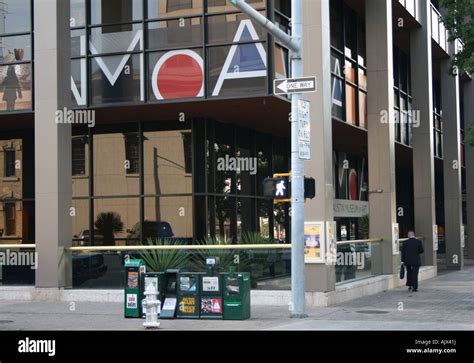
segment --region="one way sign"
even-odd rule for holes
[[[296,93],[300,93],[317,92],[317,81],[316,77],[303,77],[305,78],[287,79],[278,79],[274,80],[274,95],[282,95]]]

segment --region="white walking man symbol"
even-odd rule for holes
[[[276,184],[276,191],[275,196],[278,197],[280,196],[283,197],[285,196],[285,189],[286,191],[285,181],[283,180]]]

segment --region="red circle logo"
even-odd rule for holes
[[[190,50],[181,50],[166,53],[156,64],[153,74],[153,89],[156,99],[163,99],[192,98],[203,96],[203,83],[204,79],[202,58],[195,52]]]

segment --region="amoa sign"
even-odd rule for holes
[[[190,49],[183,49],[165,52],[154,64],[149,65],[151,72],[150,77],[152,95],[157,100],[165,100],[187,98],[204,97],[205,67],[203,58],[197,51]],[[209,92],[212,96],[219,96],[226,81],[230,80],[263,77],[267,77],[267,55],[254,26],[250,20],[241,20],[233,39],[233,43],[244,42],[255,42],[253,43],[235,44],[231,46],[216,82]],[[92,58],[104,76],[104,81],[108,82],[110,87],[114,87],[120,80],[121,75],[131,75],[130,64],[131,54],[124,54],[121,59],[116,57],[103,57],[97,56]],[[140,102],[145,100],[144,52],[143,31],[139,30],[133,33],[128,34],[130,41],[126,52],[142,51],[138,56],[140,60],[139,74],[140,84]],[[71,82],[71,90],[78,105],[86,105],[87,96],[86,59],[80,59],[80,90],[72,76]],[[81,54],[85,54],[85,37],[80,37]],[[91,41],[89,47],[92,55],[100,54]]]

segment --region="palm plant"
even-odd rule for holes
[[[109,244],[115,244],[115,233],[123,232],[123,227],[124,225],[119,214],[115,212],[103,212],[98,215],[94,224],[99,233],[103,235],[103,242]]]
[[[258,276],[263,274],[263,271],[268,268],[270,270],[270,274],[274,276],[275,270],[275,263],[282,259],[277,250],[271,249],[260,249],[256,250],[246,250],[245,252],[251,265],[252,282],[254,285]],[[258,232],[247,232],[242,235],[241,243],[244,244],[253,245],[272,244],[272,239],[264,237]]]
[[[195,252],[192,264],[191,265],[194,270],[199,271],[206,271],[206,258],[218,257],[219,261],[218,269],[221,271],[228,271],[230,267],[236,267],[238,271],[248,271],[248,259],[246,255],[240,251],[232,249],[202,249]],[[207,246],[230,245],[230,243],[225,242],[220,239],[213,237],[209,237],[199,242],[199,245]]]
[[[369,217],[367,214],[359,219],[359,231],[360,239],[368,239],[369,237],[369,228],[370,222]]]
[[[174,249],[172,250],[156,250],[140,251],[139,253],[140,257],[144,260],[147,266],[147,270],[154,272],[160,272],[170,268],[177,269],[183,269],[187,267],[189,260],[189,255],[183,250]],[[179,240],[177,240],[166,238],[158,238],[154,240],[150,238],[146,241],[144,245],[155,246],[155,245],[166,246],[175,246],[180,245]]]

